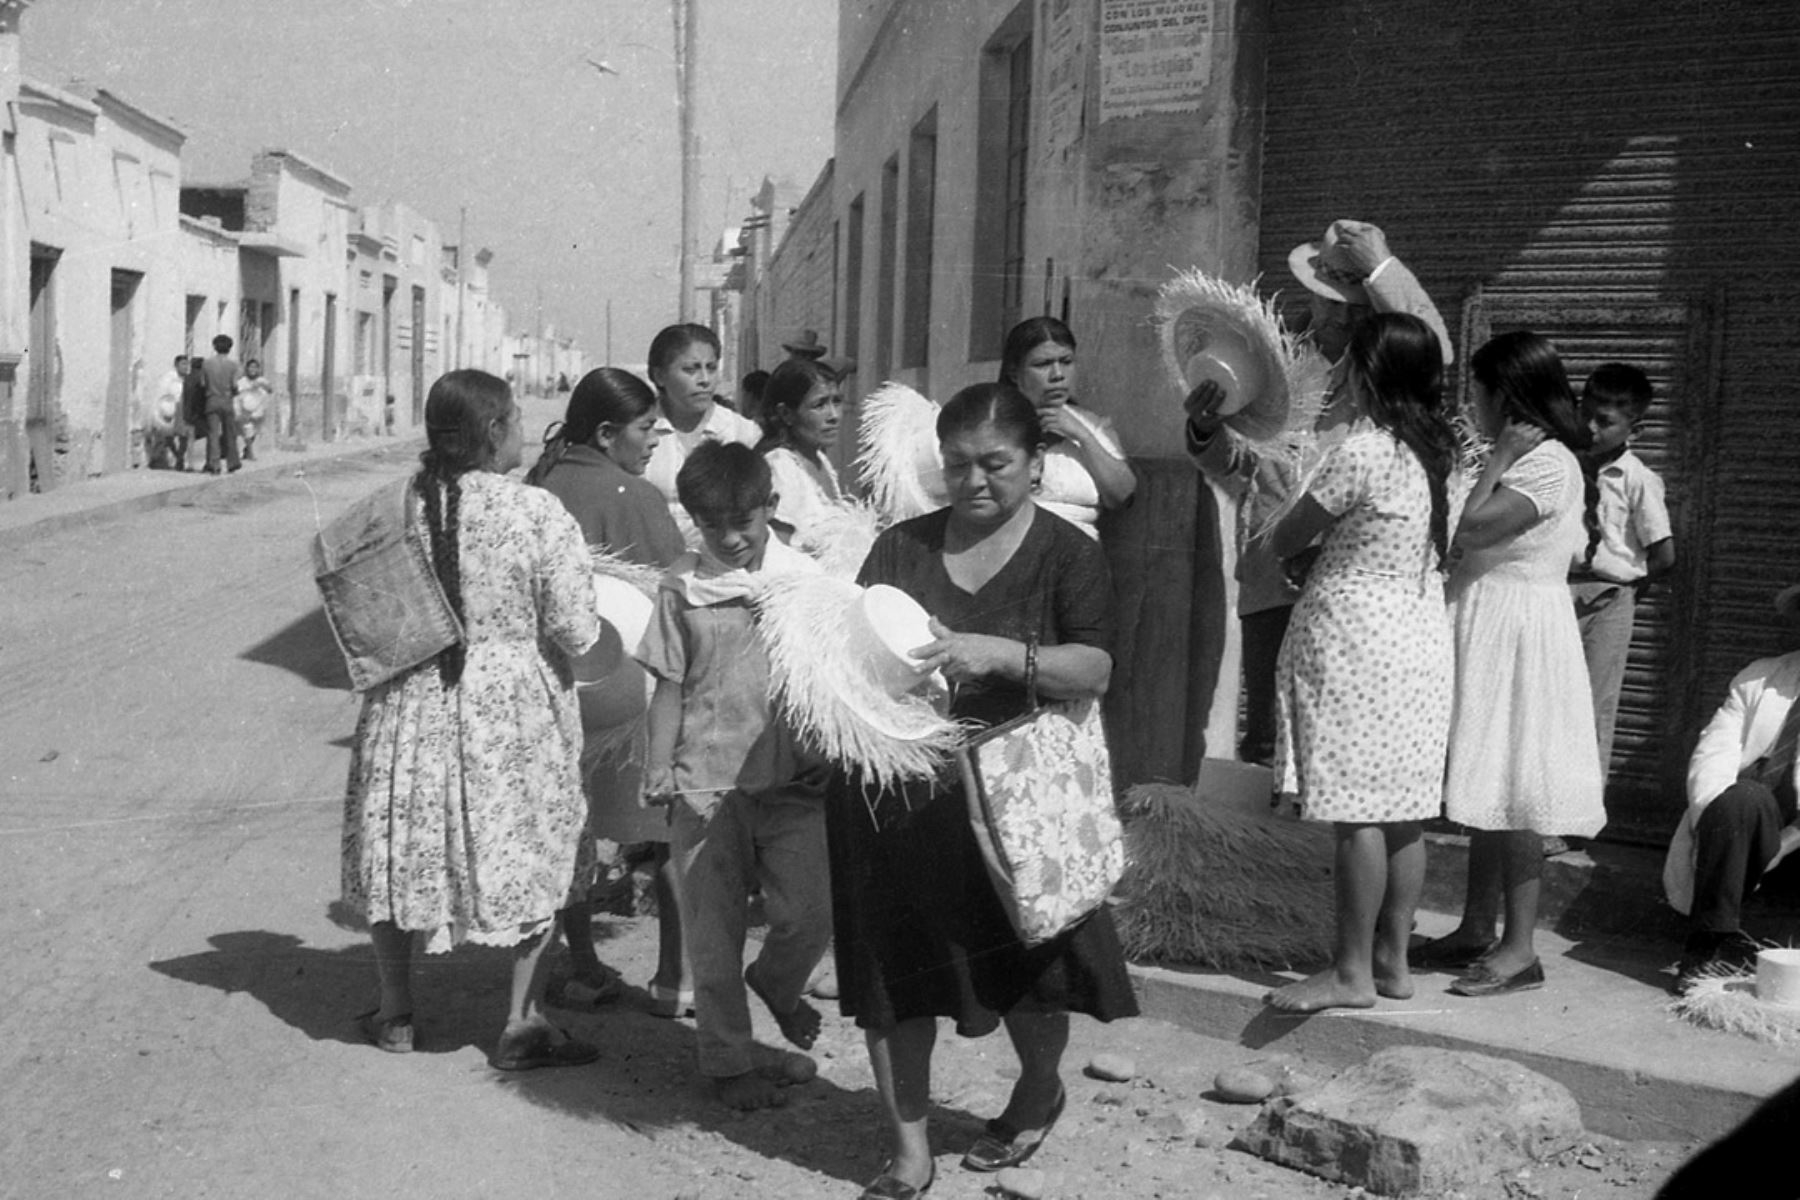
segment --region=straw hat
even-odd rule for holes
[[[1354,236],[1357,231],[1380,233],[1376,227],[1364,223],[1339,219],[1332,222],[1321,238],[1298,245],[1290,252],[1288,260],[1290,271],[1307,289],[1318,295],[1345,303],[1368,306],[1369,300],[1364,283],[1365,274],[1361,266],[1353,259],[1345,242],[1347,235]]]
[[[917,391],[899,382],[888,381],[864,399],[859,425],[857,466],[878,512],[890,523],[908,519],[945,506],[949,502],[936,435],[937,405]]]
[[[909,652],[932,641],[927,613],[905,592],[882,585],[867,589],[825,574],[792,574],[771,580],[757,596],[758,628],[770,657],[772,691],[789,721],[802,738],[836,763],[855,766],[879,784],[934,776],[962,738],[962,728],[937,708],[944,691],[934,674],[921,672]]]
[[[1287,433],[1310,432],[1325,399],[1327,366],[1317,354],[1298,345],[1284,330],[1271,302],[1263,300],[1252,287],[1228,284],[1197,269],[1183,272],[1161,287],[1155,311],[1167,370],[1186,395],[1202,382],[1216,382],[1226,394],[1218,410],[1226,426],[1251,443],[1275,442]]]
[[[646,674],[630,656],[640,644],[654,612],[654,592],[661,574],[654,568],[630,563],[596,547],[591,549],[596,607],[602,621],[602,633],[596,645],[572,663],[583,727],[587,731],[627,729],[647,712]]]

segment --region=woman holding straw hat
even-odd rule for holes
[[[1303,818],[1334,822],[1337,916],[1332,966],[1266,995],[1271,1007],[1300,1014],[1332,1007],[1370,1007],[1381,997],[1405,999],[1413,993],[1405,955],[1426,866],[1421,822],[1439,813],[1451,700],[1451,649],[1443,586],[1450,519],[1448,482],[1458,459],[1458,442],[1441,400],[1442,359],[1437,340],[1425,322],[1405,314],[1371,314],[1356,325],[1347,353],[1344,404],[1355,422],[1272,533],[1273,553],[1288,559],[1323,541],[1293,614],[1277,663],[1277,772],[1280,791],[1298,796]]]
[[[1017,388],[1035,406],[1048,441],[1036,503],[1096,538],[1099,512],[1126,505],[1135,491],[1136,479],[1110,421],[1076,405],[1076,340],[1065,322],[1045,315],[1015,325],[1004,341],[1000,380]]]
[[[930,1065],[939,1018],[951,1018],[962,1037],[983,1036],[1004,1025],[1021,1065],[1006,1107],[962,1159],[966,1168],[989,1172],[1022,1163],[1043,1143],[1067,1102],[1059,1071],[1073,1011],[1108,1021],[1138,1012],[1112,920],[1104,907],[1073,930],[1029,950],[1018,938],[990,882],[959,784],[931,781],[882,789],[855,776],[838,782],[827,808],[841,1010],[864,1029],[889,1131],[892,1157],[863,1195],[872,1200],[913,1200],[936,1176],[926,1121],[931,1101]],[[982,726],[1024,714],[1030,679],[1048,698],[1075,699],[1103,695],[1111,675],[1112,595],[1106,561],[1096,542],[1034,504],[1032,491],[1044,472],[1045,432],[1036,407],[1008,382],[966,387],[940,411],[937,426],[950,506],[898,524],[880,535],[857,582],[898,587],[930,612],[933,640],[913,653],[923,671],[941,671],[955,689],[950,715]]]

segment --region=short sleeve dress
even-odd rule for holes
[[[813,459],[787,446],[777,446],[767,451],[765,456],[771,470],[777,501],[773,521],[791,531],[793,546],[810,551],[817,549],[821,523],[829,519],[834,508],[843,504],[845,497],[835,468],[828,458]]]
[[[393,921],[401,930],[428,932],[427,951],[444,951],[463,941],[511,946],[542,927],[568,901],[587,813],[577,773],[582,734],[568,658],[587,649],[600,633],[589,561],[577,523],[553,496],[496,474],[476,471],[460,476],[459,550],[466,660],[458,683],[446,686],[434,659],[367,692],[353,742],[342,839],[341,894],[347,909],[370,923]]]
[[[853,774],[839,774],[831,786],[827,811],[840,1008],[863,1028],[886,1029],[903,1020],[949,1016],[963,1037],[986,1035],[1012,1009],[1081,1012],[1107,1021],[1138,1014],[1111,913],[1104,907],[1069,933],[1030,950],[1019,942],[991,885],[971,830],[961,783],[950,779],[882,792]],[[880,536],[865,562],[860,583],[899,586],[950,629],[1022,639],[1036,632],[1042,645],[1078,643],[1110,649],[1112,592],[1106,562],[1098,545],[1067,522],[1039,509],[1019,549],[994,578],[972,595],[951,582],[942,561],[948,509],[894,525]],[[1025,712],[1027,698],[1018,684],[961,689],[953,714],[985,726]]]
[[[1385,430],[1366,428],[1350,434],[1326,459],[1308,492],[1334,518],[1295,609],[1277,663],[1278,709],[1277,768],[1282,792],[1297,794],[1305,818],[1352,823],[1418,821],[1439,815],[1451,702],[1451,642],[1442,581],[1431,535],[1431,501],[1427,474],[1414,453]]]
[[[1566,585],[1567,565],[1586,544],[1584,483],[1577,457],[1559,442],[1547,440],[1518,460],[1499,483],[1529,500],[1539,516],[1527,529],[1495,546],[1467,552],[1455,568],[1448,591],[1456,657],[1445,808],[1451,820],[1482,830],[1529,830],[1544,834],[1593,836],[1606,821],[1590,687],[1578,628]]]

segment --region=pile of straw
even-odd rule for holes
[[[1122,804],[1127,870],[1115,894],[1114,917],[1128,956],[1135,960],[1227,969],[1288,969],[1319,964],[1329,958],[1334,907],[1331,876],[1334,845],[1329,825],[1298,822],[1195,796],[1189,788],[1165,783],[1131,787]]]
[[[1685,993],[1669,1003],[1668,1009],[1682,1019],[1699,1026],[1738,1034],[1772,1045],[1783,1046],[1800,1044],[1800,1010],[1771,1004],[1757,998],[1755,969],[1725,968],[1699,976]]]

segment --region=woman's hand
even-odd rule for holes
[[[1188,420],[1198,435],[1206,436],[1217,430],[1223,419],[1216,412],[1228,396],[1225,390],[1216,380],[1208,379],[1195,386],[1188,394],[1184,401],[1184,408]]]
[[[1496,442],[1493,454],[1494,458],[1509,466],[1543,443],[1547,435],[1545,430],[1536,426],[1515,422],[1508,422]]]
[[[1084,446],[1088,431],[1084,424],[1070,412],[1068,405],[1058,405],[1039,409],[1039,419],[1046,434],[1061,438],[1078,446]]]
[[[1021,642],[995,636],[953,632],[933,617],[928,627],[935,640],[911,652],[922,671],[940,670],[953,684],[993,676],[1023,677],[1025,650]]]

